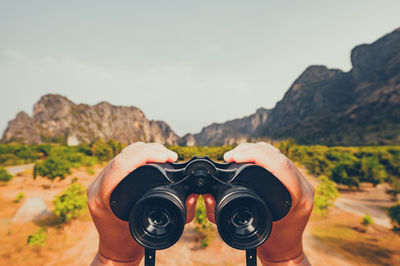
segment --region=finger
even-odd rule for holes
[[[170,153],[163,145],[159,144],[151,144],[135,143],[130,147],[123,152],[114,157],[104,169],[99,177],[100,186],[103,194],[107,201],[111,193],[111,192],[121,180],[136,168],[149,162],[158,162],[163,163],[167,161],[176,161],[176,156]]]
[[[225,153],[224,155],[224,159],[226,162],[230,162],[234,161],[234,154],[235,154],[242,151],[250,148],[254,146],[254,144],[252,143],[243,143],[239,145],[232,150]]]
[[[196,209],[197,202],[199,195],[195,194],[191,194],[186,200],[187,214],[187,218],[186,223],[190,223],[194,218]]]
[[[258,143],[256,144],[243,146],[240,150],[232,150],[232,154],[229,154],[231,160],[239,163],[244,162],[252,162],[265,168],[281,181],[290,192],[292,197],[292,200],[297,202],[300,197],[302,197],[303,186],[302,175],[297,172],[295,167],[290,160],[277,149],[273,146],[269,144],[265,143]]]
[[[215,205],[216,203],[214,197],[210,194],[204,194],[202,196],[204,200],[206,210],[206,214],[209,221],[215,224],[216,223],[215,218]]]

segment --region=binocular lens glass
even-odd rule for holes
[[[231,216],[231,224],[233,228],[234,233],[238,235],[239,236],[247,236],[253,233],[254,233],[255,229],[253,222],[254,222],[254,214],[251,210],[247,209],[242,209],[240,210],[235,210]]]
[[[171,221],[170,215],[167,210],[163,210],[159,208],[155,208],[155,209],[149,212],[147,220],[145,216],[144,219],[143,223],[144,227],[149,234],[157,236],[161,236],[167,233],[167,228]]]
[[[175,191],[166,188],[163,188],[150,191],[141,198],[135,205],[130,214],[129,221],[131,233],[132,235],[138,243],[145,247],[155,249],[164,249],[169,247],[178,241],[183,231],[186,220],[186,211],[184,202],[179,197]]]

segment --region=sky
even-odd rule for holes
[[[58,93],[77,103],[96,104],[105,100],[114,105],[135,106],[141,109],[148,119],[166,121],[178,135],[200,132],[201,128],[215,122],[222,122],[252,114],[260,107],[273,108],[297,77],[310,65],[320,64],[346,71],[351,70],[350,51],[356,45],[372,42],[400,26],[400,1],[339,0],[335,1],[233,1],[131,1],[10,1],[0,0],[0,133],[5,130],[8,123],[21,109],[32,116],[34,104],[46,93]]]

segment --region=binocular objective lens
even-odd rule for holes
[[[168,225],[170,221],[169,215],[164,211],[162,210],[155,210],[151,212],[150,211],[148,221],[149,219],[149,223],[155,226],[164,227]]]
[[[144,224],[143,222],[146,231],[152,235],[156,236],[160,236],[164,235],[168,233],[168,225],[170,224],[171,220],[169,214],[164,210],[159,209],[155,209],[155,210],[149,212],[149,214],[146,222],[146,217],[144,217],[145,219]]]
[[[251,234],[255,231],[254,222],[254,214],[252,211],[248,210],[235,210],[231,217],[231,222],[233,226],[233,232],[239,236],[246,236]]]

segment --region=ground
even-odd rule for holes
[[[31,165],[10,169],[17,171],[13,174],[21,173],[6,185],[0,186],[0,261],[0,265],[88,265],[96,254],[98,242],[97,232],[87,211],[78,219],[65,226],[60,226],[50,220],[42,222],[19,224],[12,224],[11,220],[22,203],[13,202],[19,192],[24,192],[27,198],[32,197],[40,197],[52,208],[52,199],[70,184],[73,177],[78,177],[80,183],[87,186],[101,170],[102,166],[94,167],[95,174],[91,175],[86,169],[73,170],[73,174],[62,181],[53,183],[44,178],[32,179]],[[313,213],[303,237],[305,254],[313,265],[400,265],[400,236],[395,234],[390,230],[386,214],[383,208],[391,204],[390,198],[385,194],[383,186],[375,188],[364,184],[361,191],[341,191],[341,197],[325,218]],[[219,238],[217,232],[215,238],[206,249],[200,248],[200,237],[194,230],[193,224],[188,224],[179,242],[169,249],[157,252],[156,260],[158,265],[245,265],[244,252],[232,249]],[[46,246],[39,248],[34,248],[27,245],[26,240],[29,235],[35,233],[42,225],[47,225],[48,238]],[[367,211],[373,217],[375,223],[366,228],[361,224],[361,218]],[[302,167],[301,170],[312,183],[316,184],[316,179],[306,174]]]

